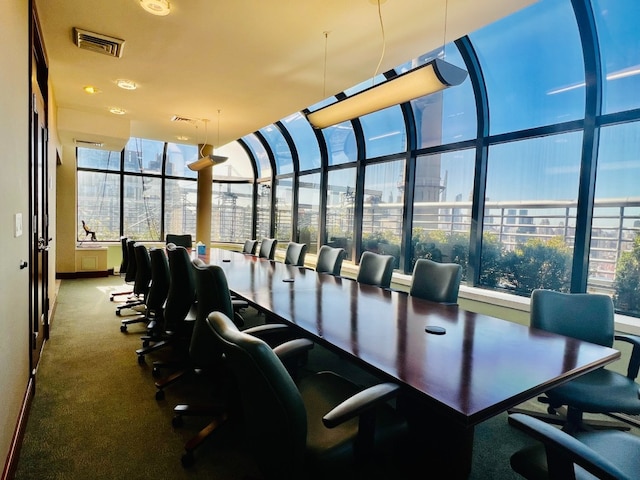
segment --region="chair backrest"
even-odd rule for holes
[[[125,275],[128,267],[128,251],[127,244],[128,238],[122,235],[120,238],[122,253],[122,258],[119,270],[120,275],[123,276]]]
[[[242,253],[253,255],[255,255],[257,249],[258,241],[253,239],[247,239],[244,244],[243,248]]]
[[[165,325],[166,330],[178,329],[187,317],[190,311],[193,307],[196,299],[196,293],[194,269],[188,252],[185,247],[170,244],[166,246],[168,259],[170,276],[170,284],[164,311]]]
[[[168,260],[165,250],[162,248],[153,247],[149,249],[149,253],[151,264],[151,283],[148,295],[145,302],[148,311],[153,312],[157,317],[161,315],[168,293],[170,282],[170,274]]]
[[[462,268],[459,264],[453,263],[441,263],[433,261],[429,259],[418,259],[414,266],[411,283],[410,291],[410,295],[436,302],[443,303],[456,304],[458,299],[459,289],[462,276]]]
[[[193,364],[203,368],[219,360],[213,353],[218,343],[206,322],[207,315],[215,311],[219,311],[229,318],[234,318],[234,312],[226,275],[221,267],[216,265],[194,265],[195,273],[197,304],[197,315],[190,343],[189,354]]]
[[[191,250],[192,246],[192,234],[166,234],[166,244],[172,243],[178,246],[181,246]]]
[[[136,273],[136,269],[135,248],[136,240],[128,239],[126,243],[127,255],[128,262],[127,269],[125,275],[125,282],[131,283],[135,282]]]
[[[342,262],[346,257],[346,251],[342,248],[336,247],[332,247],[328,245],[322,245],[318,252],[316,266],[316,271],[319,273],[328,273],[335,276],[339,276],[341,271]]]
[[[377,286],[389,289],[393,272],[394,258],[392,255],[384,255],[369,251],[364,251],[361,256],[357,280],[360,283]]]
[[[294,242],[289,242],[286,250],[284,263],[288,265],[300,266],[304,266],[304,263],[308,247],[307,244],[296,243]]]
[[[273,238],[264,238],[261,242],[258,256],[261,258],[266,258],[270,260],[274,259],[275,252],[277,244],[277,239]]]
[[[134,251],[136,266],[136,272],[133,291],[137,295],[147,296],[149,291],[152,277],[151,272],[151,262],[149,252],[146,246],[140,243],[135,243]]]
[[[303,469],[306,448],[307,422],[306,410],[299,390],[283,364],[271,348],[262,340],[238,330],[235,324],[225,315],[219,312],[208,315],[207,322],[219,341],[225,357],[225,364],[230,368],[237,385],[242,406],[243,418],[247,427],[245,432],[254,458],[265,478],[304,478],[300,473]]]
[[[542,289],[536,289],[531,293],[530,312],[530,326],[552,332],[609,347],[613,346],[614,338],[614,310],[612,298],[605,294],[565,293]]]

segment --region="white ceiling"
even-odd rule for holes
[[[49,64],[51,87],[60,112],[58,123],[61,142],[66,143],[76,139],[106,142],[105,148],[121,149],[129,136],[179,142],[176,136],[185,135],[190,139],[181,143],[207,143],[220,146],[255,131],[347,88],[373,77],[383,50],[383,36],[376,0],[171,0],[172,13],[166,17],[153,16],[139,7],[139,0],[35,0]],[[381,0],[385,52],[379,74],[462,36],[536,1],[534,0],[427,0]],[[77,48],[72,39],[73,27],[125,40],[121,59]],[[131,79],[140,85],[136,91],[122,90],[114,84],[118,78]],[[126,115],[115,116],[107,111],[112,105],[125,109]],[[102,90],[98,95],[88,95],[82,90],[88,84]],[[194,122],[171,122],[174,115],[199,120]]]

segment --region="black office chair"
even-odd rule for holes
[[[261,242],[258,254],[259,258],[265,258],[270,260],[274,259],[277,243],[277,239],[273,238],[264,238]]]
[[[365,251],[361,255],[358,274],[356,279],[359,283],[377,286],[389,289],[393,272],[394,258],[392,255],[384,255],[369,251]]]
[[[149,297],[149,293],[152,288],[152,271],[150,254],[146,246],[140,243],[136,243],[134,249],[136,261],[136,284],[143,285],[147,285],[147,290],[143,289],[141,293],[142,304],[143,308],[139,310],[132,307],[134,315],[121,321],[121,325],[120,329],[123,333],[127,331],[127,326],[136,323],[143,323],[148,324],[150,320],[147,315]],[[123,309],[119,307],[119,313]]]
[[[168,294],[170,279],[170,274],[167,256],[163,248],[151,247],[149,251],[151,274],[151,282],[148,294],[145,300],[145,306],[143,318],[138,321],[147,323],[147,336],[142,337],[143,342],[143,346],[147,346],[149,342],[159,338],[164,323],[163,318],[164,305]],[[121,330],[123,333],[127,331],[127,325],[135,322],[127,320],[122,321]]]
[[[168,244],[166,248],[169,264],[170,280],[169,289],[164,309],[164,320],[163,335],[157,340],[137,350],[138,362],[143,365],[147,354],[169,346],[173,348],[180,359],[186,358],[191,334],[196,317],[196,293],[194,269],[188,252],[185,247]],[[153,367],[160,367],[155,362]]]
[[[342,248],[336,247],[332,247],[328,245],[322,245],[318,252],[315,271],[319,273],[328,273],[335,276],[339,276],[340,274],[343,261],[346,257],[346,251]]]
[[[165,238],[167,244],[173,244],[177,246],[181,246],[187,248],[188,250],[192,249],[192,234],[167,234]]]
[[[414,266],[410,289],[410,295],[435,302],[447,304],[457,304],[460,284],[462,276],[462,268],[459,264],[453,263],[443,263],[435,262],[429,259],[418,259]]]
[[[305,259],[308,247],[307,244],[296,243],[294,242],[289,242],[286,249],[284,263],[288,265],[299,266],[304,266]]]
[[[255,255],[257,249],[258,241],[253,239],[247,239],[244,243],[242,251],[242,253],[250,255]]]
[[[131,240],[127,242],[128,253],[129,271],[134,272],[133,295],[124,302],[116,307],[116,315],[122,316],[123,312],[129,310],[128,314],[139,315],[144,312],[144,308],[145,298],[149,291],[151,280],[151,276],[150,263],[148,258],[148,254],[144,254],[143,250],[138,248],[141,246],[147,248],[142,244]]]
[[[328,478],[328,473],[344,479],[345,471],[342,459],[352,464],[354,460],[371,462],[375,455],[382,457],[390,451],[392,445],[397,447],[406,433],[406,422],[388,403],[398,392],[399,386],[392,383],[381,383],[364,389],[334,373],[326,371],[302,376],[297,385],[282,361],[298,348],[309,348],[310,342],[304,338],[287,342],[272,349],[264,341],[240,331],[227,316],[219,312],[208,315],[207,322],[222,346],[225,363],[233,374],[238,390],[242,408],[244,432],[248,447],[265,479]]]
[[[119,269],[119,275],[124,278],[126,284],[132,283],[135,279],[135,275],[132,277],[134,278],[127,282],[126,276],[128,268],[129,263],[128,258],[128,249],[127,245],[128,239],[125,235],[120,237],[121,247],[121,252],[122,256],[121,263]],[[128,296],[134,294],[131,287],[123,291],[112,292],[110,295],[110,301],[114,301],[117,297],[124,296]]]
[[[584,432],[577,432],[574,437],[556,427],[535,418],[522,414],[514,414],[509,417],[510,424],[523,431],[541,443],[527,447],[513,454],[510,459],[510,465],[515,472],[528,480],[539,480],[543,479],[558,480],[593,478],[612,480],[637,480],[640,476],[640,437],[631,433],[612,430],[603,430]]]
[[[531,327],[540,329],[609,347],[613,347],[614,339],[631,343],[633,347],[626,376],[604,367],[588,373],[548,391],[537,400],[548,404],[547,415],[526,410],[512,409],[511,413],[526,413],[555,424],[562,424],[565,430],[572,432],[596,426],[628,429],[627,424],[616,422],[601,422],[589,421],[586,426],[583,422],[583,413],[640,415],[639,384],[635,382],[640,365],[640,337],[631,335],[616,335],[614,331],[614,309],[612,299],[606,294],[572,294],[540,289],[535,289],[531,296],[530,319]],[[560,415],[559,408],[566,406],[566,416]]]

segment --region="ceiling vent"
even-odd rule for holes
[[[97,142],[78,139],[74,139],[74,143],[79,146],[86,147],[92,147],[96,148],[105,146],[104,145],[104,143]]]
[[[190,118],[174,115],[171,119],[172,122],[177,122],[196,123],[197,121],[198,120]]]
[[[82,49],[83,49],[119,58],[121,57],[125,41],[117,38],[108,36],[74,27],[73,30],[73,38],[75,45]]]

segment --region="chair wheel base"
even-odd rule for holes
[[[144,355],[138,355],[138,364],[143,365],[146,363]]]
[[[173,427],[177,427],[176,428],[183,426],[184,422],[184,420],[182,416],[180,415],[178,415],[173,417],[171,422]]]
[[[127,331],[127,327],[126,325],[122,325],[120,326],[120,330],[122,333],[126,333]]]
[[[184,453],[181,458],[181,462],[183,467],[187,468],[193,466],[194,462],[195,464],[195,459],[193,453],[190,452]]]
[[[158,400],[164,400],[165,396],[165,392],[162,390],[160,390],[155,393],[155,399]]]

